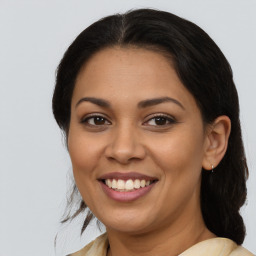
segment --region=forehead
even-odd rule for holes
[[[125,98],[128,100],[138,101],[144,98],[160,97],[167,96],[173,97],[188,104],[195,104],[195,100],[188,90],[184,87],[177,74],[170,59],[157,52],[140,48],[126,48],[115,47],[104,49],[92,56],[82,68],[77,78],[73,97],[77,100],[81,97],[89,96],[93,97],[108,98],[112,100],[115,98]]]
[[[115,47],[105,48],[94,54],[84,65],[79,73],[78,78],[85,72],[98,71],[104,71],[108,74],[112,73],[114,68],[120,72],[122,68],[130,69],[135,68],[133,71],[134,75],[144,72],[153,71],[149,70],[157,66],[163,70],[167,68],[169,73],[171,68],[174,71],[172,62],[171,57],[167,59],[167,54],[163,54],[155,51],[133,46],[129,47],[129,46],[125,47],[113,46]],[[138,70],[138,63],[140,67]]]

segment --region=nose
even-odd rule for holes
[[[110,160],[114,160],[120,163],[121,164],[128,164],[132,161],[141,160],[145,157],[146,153],[146,152],[145,148],[141,142],[140,136],[136,130],[131,127],[126,126],[126,127],[123,126],[118,129],[116,129],[112,132],[110,141],[106,149],[105,153],[106,157]]]

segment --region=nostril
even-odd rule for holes
[[[134,160],[136,161],[141,160],[145,157],[146,153],[145,149],[138,140],[133,139],[132,136],[128,136],[127,132],[125,135],[118,135],[118,133],[114,139],[113,137],[113,141],[106,147],[105,151],[105,155],[109,161],[116,161],[122,164],[127,164]]]

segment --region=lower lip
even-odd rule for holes
[[[155,182],[143,188],[140,188],[130,192],[122,192],[116,191],[110,188],[105,184],[102,182],[100,182],[101,185],[103,190],[107,196],[116,201],[123,202],[128,202],[136,200],[142,197],[148,193],[150,192],[150,191],[156,183]]]

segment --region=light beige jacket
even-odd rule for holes
[[[206,240],[194,245],[178,256],[254,256],[249,251],[242,247],[237,245],[236,243],[229,239],[225,238],[211,238],[213,239]],[[106,256],[107,254],[108,243],[107,234],[105,233],[97,238],[82,249],[75,253],[68,255],[69,256]]]

